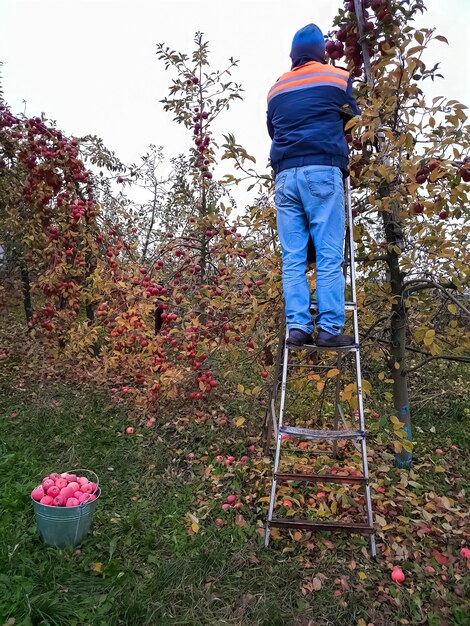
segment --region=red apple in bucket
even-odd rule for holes
[[[53,472],[42,479],[41,484],[34,488],[31,493],[31,498],[35,501],[46,506],[63,507],[65,506],[70,507],[77,506],[91,502],[97,498],[98,484],[90,480],[85,476],[81,476],[68,472],[59,473]]]
[[[43,498],[45,494],[44,490],[42,486],[39,486],[32,490],[31,496],[33,500],[40,502],[42,498]]]

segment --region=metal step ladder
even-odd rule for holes
[[[268,546],[272,528],[291,529],[304,529],[310,531],[341,531],[369,535],[372,558],[376,558],[376,546],[368,468],[359,340],[353,229],[350,182],[349,177],[345,183],[346,227],[344,253],[344,272],[349,298],[345,305],[346,311],[352,312],[354,346],[328,348],[311,345],[297,347],[287,346],[285,322],[282,323],[277,354],[274,380],[268,404],[264,428],[265,452],[269,451],[271,438],[274,434],[276,444],[275,448],[273,477],[265,535],[265,545]],[[324,483],[358,485],[363,488],[365,497],[366,520],[361,522],[341,521],[330,521],[326,519],[302,519],[295,517],[275,517],[274,513],[278,484],[288,482],[309,484]],[[336,367],[333,428],[324,430],[285,425],[285,407],[289,372],[294,368],[306,368],[326,371]],[[338,441],[350,440],[361,456],[362,475],[312,474],[301,472],[279,472],[283,442],[292,439],[313,440],[319,442],[332,442],[332,457],[338,457]],[[341,400],[341,384],[346,365],[351,359],[353,363],[357,404],[357,408],[348,422]],[[293,363],[295,356],[304,356],[307,352],[307,362],[299,364]],[[325,364],[324,357],[334,357],[334,364]],[[311,308],[313,313],[317,308],[314,301]]]

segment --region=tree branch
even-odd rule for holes
[[[369,263],[373,263],[379,261],[383,261],[387,262],[388,261],[388,257],[387,255],[384,255],[380,256],[376,256],[372,257],[368,256],[364,256],[360,257],[360,256],[355,257],[355,261],[358,262]]]
[[[468,315],[470,316],[470,310],[466,307],[447,290],[451,288],[456,289],[456,286],[451,283],[447,283],[443,285],[431,279],[418,279],[407,281],[403,284],[402,294],[403,298],[407,298],[413,293],[420,290],[436,288],[440,290],[462,310]],[[409,289],[409,285],[415,285]]]
[[[408,368],[407,372],[409,373],[415,371],[419,369],[428,363],[434,360],[442,360],[458,362],[470,363],[470,357],[461,356],[463,357],[448,355],[432,355],[434,356],[429,356],[420,363],[412,368]],[[414,349],[406,348],[409,350],[415,351]],[[424,352],[419,351],[420,353],[425,354]]]

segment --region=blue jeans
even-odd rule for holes
[[[345,217],[343,181],[341,171],[338,167],[313,165],[286,169],[277,174],[275,181],[275,200],[277,212],[277,226],[282,252],[282,275],[287,327],[300,329],[308,333],[313,333],[312,317],[310,313],[311,293],[306,277],[307,265],[307,249],[309,233],[313,240],[316,252],[316,296],[318,311],[315,321],[316,327],[336,335],[340,334],[345,323],[344,294],[345,283],[342,271]]]

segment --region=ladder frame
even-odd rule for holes
[[[350,178],[345,180],[345,201],[346,223],[344,261],[344,273],[347,284],[348,269],[351,289],[351,301],[345,303],[346,310],[352,311],[354,345],[340,348],[326,348],[315,346],[289,347],[286,342],[287,332],[284,317],[281,326],[273,383],[270,393],[263,431],[265,438],[265,453],[269,453],[271,436],[274,435],[276,443],[274,458],[273,476],[265,535],[265,547],[269,545],[271,527],[315,530],[346,531],[369,535],[371,555],[374,559],[377,555],[367,454],[359,338],[355,261]],[[335,396],[334,431],[284,427],[284,416],[290,351],[299,349],[311,352],[336,352],[339,372],[336,382]],[[278,482],[289,482],[287,481],[361,484],[364,486],[367,521],[361,523],[314,521],[291,518],[284,519],[273,517]],[[337,457],[337,440],[342,439],[350,439],[361,453],[362,469],[362,477],[304,474],[279,474],[279,469],[283,436],[287,433],[310,439],[329,440],[333,441],[333,456]],[[340,403],[341,381],[345,354],[354,352],[354,364],[358,405],[357,412],[359,428],[355,431],[338,429],[340,420],[345,424],[345,415]],[[280,388],[279,416],[276,415],[276,407]]]

